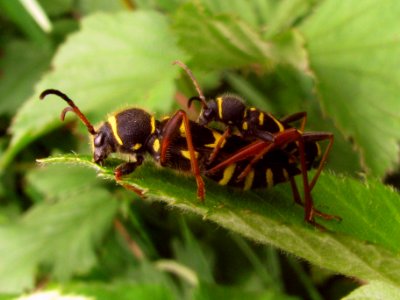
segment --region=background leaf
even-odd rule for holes
[[[64,294],[77,294],[82,295],[99,300],[118,299],[118,300],[141,299],[159,299],[161,300],[176,299],[173,293],[163,286],[159,284],[139,284],[125,283],[103,284],[99,283],[83,284],[75,283],[77,284],[70,284],[62,288]]]
[[[351,293],[347,296],[342,299],[345,300],[352,300],[373,299],[391,299],[393,300],[400,299],[399,289],[392,286],[383,282],[373,281],[369,283],[362,286]]]
[[[49,290],[35,292],[31,294],[23,296],[17,299],[23,300],[42,299],[73,300],[94,300],[92,299],[100,300],[117,299],[121,300],[134,299],[175,299],[172,293],[167,289],[161,285],[151,284],[142,285],[144,284],[116,283],[112,284],[92,283],[88,283],[84,284],[80,283],[72,283],[66,286],[62,286],[58,289],[53,288]]]
[[[249,298],[256,300],[295,300],[300,298],[285,295],[270,291],[262,292],[252,292],[246,291],[232,287],[224,287],[208,284],[204,284],[194,293],[194,299],[198,300],[205,299],[229,299],[238,300],[242,299]]]
[[[0,103],[0,113],[11,115],[15,113],[17,109],[33,92],[34,85],[40,78],[43,74],[45,70],[49,67],[52,51],[49,46],[38,45],[34,43],[20,40],[14,40],[6,45],[4,52],[4,57],[0,62],[0,68],[2,75],[0,89],[0,96],[2,100]],[[19,64],[22,60],[25,64]],[[30,52],[26,50],[30,48]]]
[[[2,13],[12,20],[27,37],[29,37],[31,41],[38,43],[47,43],[47,37],[43,31],[38,25],[21,1],[0,1],[0,6],[2,9]]]
[[[93,176],[93,172],[89,170],[71,171],[75,168],[69,168],[64,171],[66,178],[75,176],[74,180],[64,180],[59,174],[55,168],[36,170],[31,173],[30,180],[35,187],[37,177],[39,190],[50,200],[37,205],[26,213],[22,218],[15,222],[0,225],[0,255],[1,259],[0,270],[0,291],[5,292],[17,292],[27,288],[32,288],[34,283],[34,272],[40,264],[46,264],[52,267],[53,273],[57,278],[64,279],[70,277],[72,273],[87,272],[97,261],[94,251],[94,247],[109,227],[116,210],[116,202],[112,200],[109,192],[104,189],[93,189],[96,183],[85,179]],[[44,188],[40,188],[42,179],[53,182]],[[59,188],[64,190],[61,194]]]
[[[399,158],[398,154],[399,150],[398,143],[400,136],[400,102],[398,96],[400,92],[400,71],[399,67],[400,47],[398,32],[398,15],[400,11],[400,3],[396,1],[387,1],[377,2],[372,0],[362,1],[335,1],[329,0],[323,2],[314,13],[300,28],[304,34],[309,52],[310,64],[315,74],[324,109],[333,119],[345,136],[353,138],[356,146],[361,154],[364,167],[371,173],[378,176],[383,176],[386,171],[393,169]]]
[[[269,9],[264,11],[268,11],[268,21],[266,25],[267,29],[264,33],[268,36],[272,36],[280,33],[285,31],[285,30],[289,29],[307,15],[316,4],[319,1],[313,0],[285,0],[281,1],[265,1],[268,3]]]
[[[59,111],[66,105],[58,99],[46,99],[46,103],[39,103],[38,96],[43,90],[49,88],[55,88],[63,91],[69,95],[89,117],[95,123],[102,119],[109,112],[135,103],[150,110],[167,111],[172,105],[174,90],[174,78],[179,70],[171,66],[171,62],[178,58],[184,61],[184,55],[175,45],[175,39],[169,29],[165,17],[157,13],[140,11],[135,13],[121,13],[114,15],[97,14],[89,17],[82,22],[82,29],[71,37],[59,50],[53,61],[53,71],[48,74],[36,86],[34,94],[19,111],[11,128],[13,136],[9,149],[3,157],[1,162],[3,167],[8,164],[19,150],[39,136],[62,124],[58,120]],[[145,32],[140,28],[146,28]]]
[[[237,18],[227,15],[214,16],[199,5],[188,3],[179,9],[177,13],[174,17],[174,28],[180,39],[180,44],[189,52],[195,54],[192,58],[192,63],[203,68],[233,68],[241,67],[252,64],[257,64],[265,68],[271,64],[271,46],[265,41],[263,41],[259,33],[246,23]]]
[[[67,13],[73,9],[73,0],[42,0],[38,1],[40,2],[43,8],[44,8],[48,15],[53,16],[59,16]]]

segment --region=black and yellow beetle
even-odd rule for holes
[[[194,149],[190,127],[190,123],[185,112],[181,110],[178,111],[170,118],[165,119],[161,122],[157,120],[147,112],[141,109],[136,108],[132,108],[124,110],[112,115],[96,130],[85,116],[68,96],[58,90],[52,89],[47,89],[41,93],[40,98],[42,99],[51,94],[59,96],[70,105],[61,112],[61,119],[64,120],[65,114],[69,111],[74,111],[86,126],[89,132],[93,137],[93,158],[96,164],[102,164],[107,157],[112,153],[117,152],[130,154],[136,157],[135,161],[123,163],[116,168],[114,172],[116,179],[120,180],[121,176],[131,173],[144,161],[144,153],[150,153],[153,158],[163,166],[174,165],[171,154],[176,162],[177,156],[182,163],[176,164],[183,170],[191,169],[196,179],[198,189],[197,194],[200,199],[204,199],[205,192],[204,183],[201,176],[197,157]],[[205,130],[202,139],[208,140],[202,144],[205,148],[209,147],[212,151],[214,147],[215,139],[221,136],[211,131]],[[170,143],[175,139],[176,134],[183,136],[186,142],[186,147],[181,149],[176,149],[179,153],[171,153]],[[199,126],[201,129],[206,127]]]
[[[195,77],[187,66],[179,61],[173,62],[183,68],[191,79],[199,95],[188,99],[188,107],[190,107],[193,101],[200,101],[202,108],[198,120],[199,124],[205,126],[214,121],[222,123],[226,126],[226,130],[210,156],[210,164],[219,154],[220,148],[225,139],[229,138],[236,129],[242,138],[249,142],[264,141],[264,145],[253,149],[251,159],[241,173],[236,176],[238,181],[245,180],[256,165],[263,161],[270,152],[278,150],[285,152],[295,160],[299,166],[303,182],[304,192],[305,220],[312,222],[314,213],[329,219],[338,217],[324,214],[313,209],[313,203],[311,192],[317,181],[323,168],[333,144],[334,138],[333,134],[328,132],[304,132],[307,116],[306,112],[299,112],[279,119],[270,113],[261,110],[255,107],[246,106],[241,98],[233,94],[225,94],[207,101]],[[207,170],[208,175],[220,169],[242,160],[245,155],[245,151],[241,149],[238,153]],[[313,161],[317,162],[317,170],[310,183],[308,178],[309,162],[309,156],[313,157]],[[291,183],[294,198],[297,203],[301,203],[293,177],[288,176],[287,180]],[[323,154],[318,142],[328,140],[328,142]],[[300,122],[299,130],[292,125],[296,122]]]

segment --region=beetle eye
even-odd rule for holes
[[[100,133],[94,138],[94,145],[95,147],[99,147],[102,146],[102,145],[104,141],[104,135]]]
[[[208,119],[210,119],[212,116],[213,112],[212,108],[208,108],[203,111],[203,116]]]

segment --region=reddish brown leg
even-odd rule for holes
[[[261,139],[253,142],[247,146],[241,149],[235,153],[230,157],[207,171],[210,174],[214,173],[219,170],[224,168],[233,163],[244,160],[249,158],[253,158],[253,159],[240,175],[238,179],[240,180],[247,176],[250,171],[253,164],[258,161],[261,157],[274,148],[278,147],[293,141],[293,134],[297,135],[299,134],[295,128],[291,128],[281,133],[277,133],[274,137],[274,142],[266,141]]]
[[[123,183],[118,183],[126,189],[135,193],[140,197],[143,198],[145,198],[145,192],[142,190],[133,186],[134,185]]]
[[[305,132],[307,133],[303,133],[303,137],[304,141],[309,142],[316,142],[326,140],[328,140],[328,144],[325,150],[318,167],[316,172],[313,178],[310,183],[310,191],[312,190],[316,183],[326,162],[327,158],[332,147],[333,146],[334,138],[333,134],[328,132]]]
[[[301,134],[298,130],[294,128],[290,128],[282,132],[277,133],[275,136],[274,142],[273,143],[269,143],[266,147],[257,153],[253,153],[256,155],[254,157],[238,177],[237,176],[238,181],[243,180],[248,174],[251,170],[253,165],[259,161],[263,156],[273,149],[278,148],[292,142],[298,141],[300,144]]]
[[[304,141],[302,135],[298,132],[300,136],[294,137],[298,143],[300,156],[301,172],[303,182],[304,192],[304,209],[305,213],[304,217],[305,221],[311,224],[321,230],[325,230],[325,228],[319,224],[315,222],[314,218],[314,214],[317,214],[317,210],[314,207],[313,201],[309,184],[308,179],[308,174],[306,164],[304,146]],[[300,201],[298,198],[295,202]],[[293,182],[295,184],[294,179]],[[296,188],[297,191],[297,185]]]
[[[136,159],[138,159],[134,162],[127,162],[120,165],[115,168],[114,172],[115,180],[120,183],[123,187],[136,193],[138,196],[143,197],[144,195],[144,191],[133,186],[129,184],[122,183],[120,182],[122,177],[122,176],[127,175],[131,173],[139,166],[143,163],[144,159],[144,157],[140,155],[137,155]]]
[[[304,199],[305,221],[306,221],[314,225],[317,225],[314,220],[314,207],[308,180],[308,173],[306,163],[304,145],[304,141],[301,134],[297,131],[299,135],[294,139],[298,141],[298,143],[300,156],[300,160],[302,176],[304,191]]]
[[[297,185],[294,178],[290,176],[289,180],[291,187],[293,198],[295,203],[303,207],[304,207],[303,203],[302,203],[300,195],[298,190]],[[325,219],[328,220],[336,219],[337,220],[341,220],[341,218],[337,216],[327,214],[320,211],[314,208],[313,207],[314,213],[315,215]]]
[[[300,160],[302,167],[302,174],[308,173],[305,163],[304,142],[315,142],[328,139],[329,141],[316,172],[312,180],[305,190],[305,206],[306,214],[311,217],[315,213],[319,216],[328,219],[341,219],[340,217],[326,214],[314,209],[311,197],[311,192],[322,170],[333,144],[333,134],[324,132],[309,132],[301,134],[297,131],[296,133],[287,130],[276,135],[274,143],[269,145],[257,154],[238,177],[238,180],[243,180],[251,170],[252,166],[268,152],[272,149],[281,145],[283,145],[292,139],[293,142],[297,140],[299,144]],[[299,113],[286,117],[291,122],[303,118],[304,121],[306,117],[306,113]],[[310,194],[311,203],[309,208],[307,206],[307,201],[306,194]],[[294,180],[291,180],[292,191],[296,191],[297,189]],[[295,194],[294,199],[296,203],[301,203],[297,190],[297,197]],[[303,150],[300,149],[300,144],[302,144]],[[303,174],[303,184],[305,179]],[[310,190],[306,193],[306,189]]]
[[[301,132],[305,131],[304,130],[307,119],[307,112],[298,112],[284,117],[280,119],[280,122],[284,124],[288,124],[301,120],[300,129]]]
[[[303,207],[304,209],[304,204],[302,203],[300,195],[298,190],[297,185],[293,177],[290,177],[289,181],[290,181],[291,188],[293,197],[295,203]],[[316,223],[314,219],[310,220],[306,220],[306,221],[314,226],[319,229],[323,231],[327,230],[321,225],[317,223]],[[313,208],[313,212],[315,215],[319,215],[320,212],[317,210]]]
[[[323,227],[314,221],[314,214],[326,219],[336,219],[340,220],[340,217],[326,214],[315,209],[311,195],[311,190],[317,180],[329,152],[332,146],[333,140],[333,135],[329,133],[309,133],[302,134],[297,130],[293,128],[277,134],[276,133],[274,143],[258,140],[240,150],[227,159],[206,172],[212,173],[224,168],[233,163],[247,159],[252,158],[251,162],[246,167],[238,177],[239,180],[245,178],[250,171],[253,165],[267,153],[275,148],[278,148],[290,142],[298,142],[300,158],[301,172],[304,189],[304,205],[302,202],[295,182],[293,178],[290,178],[290,183],[292,188],[293,196],[295,203],[303,206],[305,211],[305,220],[318,228],[323,229]],[[310,185],[308,179],[308,174],[305,157],[304,141],[320,141],[320,140],[329,139],[330,141],[328,146],[324,153],[318,170]]]
[[[300,205],[303,206],[300,195],[298,190],[297,185],[293,177],[290,177],[289,180],[291,187],[293,198],[295,203]]]
[[[174,135],[178,129],[179,131],[181,126],[183,123],[185,136],[190,157],[191,167],[196,180],[197,186],[197,194],[198,198],[203,202],[205,194],[205,189],[204,182],[201,176],[197,160],[195,154],[192,137],[191,133],[190,128],[189,120],[186,114],[183,110],[178,110],[168,121],[165,125],[161,134],[161,143],[160,164],[165,166],[166,162],[166,154],[170,144],[172,135]]]
[[[260,151],[261,151],[270,144],[270,143],[260,140],[256,140],[249,145],[241,149],[228,158],[217,165],[206,171],[207,174],[211,174],[216,172],[227,167],[227,166],[237,162],[240,161],[244,160],[248,158],[254,157],[254,155]]]
[[[218,153],[221,148],[223,143],[226,139],[231,133],[231,129],[228,127],[225,131],[221,137],[218,141],[216,145],[213,149],[207,162],[208,165],[212,164],[212,163],[215,159],[216,158]]]
[[[301,171],[302,178],[304,189],[304,198],[305,220],[310,223],[315,224],[313,216],[314,214],[314,208],[309,186],[307,169],[305,157],[304,142],[302,135],[299,131],[294,128],[291,128],[275,135],[275,141],[271,143],[264,141],[256,141],[236,153],[229,159],[225,161],[208,171],[210,173],[230,164],[250,157],[254,157],[238,177],[238,180],[243,180],[251,170],[253,165],[263,157],[267,153],[273,149],[283,146],[291,142],[297,142],[299,148]]]

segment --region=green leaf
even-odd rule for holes
[[[33,41],[39,44],[46,43],[48,42],[47,36],[43,31],[38,25],[21,1],[7,1],[1,0],[0,5],[1,11],[18,26],[21,31],[25,34]]]
[[[297,276],[296,275],[298,281],[303,285],[306,291],[309,298],[309,299],[316,300],[323,300],[323,299],[307,272],[304,270],[300,262],[292,257],[288,257],[287,261],[290,266],[292,270]]]
[[[255,27],[262,24],[263,20],[262,15],[268,8],[268,1],[249,1],[233,0],[229,1],[219,0],[201,0],[200,2],[210,11],[215,15],[225,14],[229,14],[239,18],[249,24]]]
[[[8,293],[21,292],[22,289],[27,288],[33,288],[34,272],[38,262],[37,255],[40,254],[40,249],[32,242],[35,242],[35,237],[22,228],[13,226],[7,227],[3,225],[0,228],[0,253],[2,258],[2,262],[0,266],[0,291],[3,293]]]
[[[90,297],[90,299],[103,300],[117,299],[119,300],[142,299],[159,299],[161,300],[176,299],[174,296],[175,294],[162,284],[134,283],[127,283],[121,282],[119,283],[81,283],[69,284],[62,287],[63,294],[78,294],[82,296]]]
[[[340,222],[318,220],[330,230],[323,233],[303,221],[303,209],[293,204],[290,188],[284,185],[280,185],[271,190],[249,192],[245,193],[207,181],[207,194],[205,203],[200,203],[196,198],[196,186],[192,178],[184,178],[170,170],[157,168],[151,163],[147,163],[133,174],[127,177],[120,184],[129,184],[146,191],[146,197],[150,200],[163,201],[175,208],[196,213],[209,220],[258,242],[271,244],[305,259],[321,267],[350,276],[357,277],[366,280],[379,280],[400,286],[400,233],[398,229],[400,225],[400,196],[393,190],[374,180],[361,183],[357,180],[324,173],[313,191],[313,197],[317,208],[327,213],[339,215],[344,219]],[[106,167],[99,166],[91,162],[91,157],[71,155],[40,160],[42,163],[51,164],[58,163],[83,165],[97,170],[100,176],[114,180],[113,167],[120,162],[109,160]]]
[[[201,0],[200,2],[210,11],[214,14],[229,14],[239,18],[252,26],[261,28],[267,38],[287,30],[291,28],[299,18],[303,17],[317,1],[315,0],[283,0],[279,1],[271,0],[258,0],[248,1],[234,0],[230,1],[218,0]]]
[[[214,283],[213,274],[212,272],[213,260],[211,253],[207,253],[205,249],[199,244],[184,221],[182,219],[180,227],[182,231],[183,241],[177,239],[173,241],[173,247],[175,254],[176,260],[193,270],[198,276],[200,280],[209,283]]]
[[[224,299],[239,300],[243,299],[266,300],[295,300],[299,298],[283,294],[273,291],[264,291],[260,292],[250,291],[246,291],[245,289],[233,286],[220,286],[209,284],[202,283],[199,288],[195,291],[193,299],[200,300]]]
[[[182,46],[192,55],[192,62],[194,66],[198,66],[204,68],[217,69],[247,67],[252,66],[259,71],[269,70],[276,64],[280,63],[289,64],[304,71],[308,71],[308,62],[303,43],[303,38],[296,31],[290,30],[283,31],[278,35],[268,39],[263,36],[259,26],[248,20],[256,20],[260,9],[258,9],[259,3],[253,5],[248,2],[235,1],[223,3],[206,2],[206,6],[210,11],[201,6],[190,3],[182,6],[174,17],[174,24]],[[217,14],[223,12],[226,14]]]
[[[186,2],[188,0],[150,0],[152,1],[146,0],[136,0],[135,2],[134,0],[135,8],[138,9],[152,9],[160,11],[162,11],[165,13],[173,13],[181,4]]]
[[[398,287],[397,288],[389,284],[382,282],[377,281],[373,281],[355,290],[341,300],[362,300],[385,299],[396,300],[400,299],[400,291]]]
[[[4,50],[4,56],[0,61],[0,68],[2,71],[0,90],[1,103],[0,101],[0,114],[14,114],[17,109],[33,92],[34,85],[40,78],[44,72],[49,66],[52,53],[49,47],[37,45],[31,42],[26,42],[16,40],[7,44]]]
[[[36,182],[35,177],[39,177],[39,187],[41,179],[51,181],[44,193],[45,197],[52,200],[52,202],[44,202],[33,207],[19,220],[14,224],[5,224],[0,226],[0,292],[16,292],[28,288],[32,288],[36,270],[41,263],[52,267],[52,273],[61,280],[69,277],[74,273],[85,273],[95,264],[97,259],[94,249],[110,225],[118,204],[113,201],[109,192],[99,187],[95,188],[86,178],[93,177],[92,171],[70,172],[71,168],[59,171],[57,176],[53,167],[48,174],[46,170],[40,170],[30,174],[30,182]],[[64,175],[67,179],[70,175],[78,178],[81,185],[77,185],[75,180],[64,179]],[[59,194],[58,186],[65,189],[63,193]],[[83,186],[82,182],[89,185]],[[46,175],[54,175],[52,178]]]
[[[306,75],[309,70],[309,65],[307,54],[304,47],[304,40],[302,36],[294,30],[283,32],[283,33],[274,37],[272,41],[274,42],[272,48],[274,59],[277,63],[288,64],[300,70]]]
[[[47,13],[48,14],[52,16],[62,16],[62,15],[72,11],[73,9],[73,0],[41,0],[38,2],[40,2],[43,8]],[[84,1],[82,2],[86,2],[88,1]]]
[[[84,14],[89,15],[93,13],[100,12],[116,12],[121,11],[125,9],[124,4],[126,1],[119,1],[97,0],[85,0],[83,1],[79,1],[78,5],[80,9]],[[127,0],[129,1],[127,2],[132,2],[132,0]]]
[[[0,293],[0,300],[13,300],[17,298],[17,295],[10,295],[12,294],[5,295],[1,295]]]
[[[280,276],[280,264],[276,255],[270,253],[274,252],[267,253],[267,262],[266,264],[261,260],[253,249],[249,245],[245,239],[238,235],[232,234],[231,236],[253,267],[256,274],[262,281],[263,285],[274,291],[283,291],[282,282]],[[273,248],[269,247],[269,251]]]
[[[63,199],[69,198],[71,196],[73,197],[76,191],[86,191],[90,187],[94,187],[99,184],[97,179],[92,170],[89,170],[76,167],[63,170],[55,166],[50,166],[45,168],[39,168],[31,170],[26,176],[27,189],[35,190],[35,193],[40,195],[42,201],[46,200]]]
[[[378,176],[383,176],[386,170],[393,169],[399,158],[398,154],[399,150],[398,143],[400,136],[400,69],[398,65],[398,58],[400,54],[400,47],[398,31],[400,24],[399,16],[400,10],[400,2],[395,0],[376,1],[372,0],[359,1],[333,0],[327,0],[322,3],[300,28],[306,39],[311,67],[318,83],[318,88],[324,108],[333,119],[345,136],[353,139],[362,157],[363,166],[371,173]]]
[[[169,110],[173,102],[174,84],[174,79],[179,69],[171,66],[171,62],[177,59],[185,60],[185,56],[176,44],[165,17],[157,13],[140,11],[133,13],[121,13],[112,15],[96,14],[82,20],[82,29],[77,33],[71,35],[67,42],[59,49],[52,63],[54,71],[46,75],[36,87],[34,94],[19,111],[10,130],[13,135],[11,143],[0,164],[0,168],[5,166],[9,163],[19,150],[39,136],[63,124],[57,119],[60,112],[65,105],[61,100],[54,97],[48,97],[44,103],[39,102],[38,97],[43,90],[49,88],[55,88],[63,91],[73,98],[84,113],[88,114],[93,123],[100,121],[106,114],[122,107],[135,104],[151,110],[156,109],[164,112]]]
[[[51,289],[37,292],[17,298],[21,300],[44,299],[71,300],[107,300],[114,299],[123,300],[138,299],[142,300],[151,299],[158,299],[162,300],[175,299],[174,294],[164,286],[157,284],[146,284],[124,283],[73,283],[65,285],[56,288],[52,287]]]
[[[305,16],[309,11],[318,1],[316,0],[284,0],[282,1],[268,1],[268,16],[266,25],[267,29],[265,32],[266,36],[273,36],[289,29],[295,25],[296,21]]]
[[[180,43],[188,52],[192,54],[192,61],[195,66],[212,69],[235,68],[256,64],[264,68],[271,66],[271,45],[262,39],[260,33],[249,25],[238,18],[231,15],[226,15],[214,16],[204,11],[203,7],[191,3],[187,3],[178,10],[174,17],[174,28],[180,39]]]

